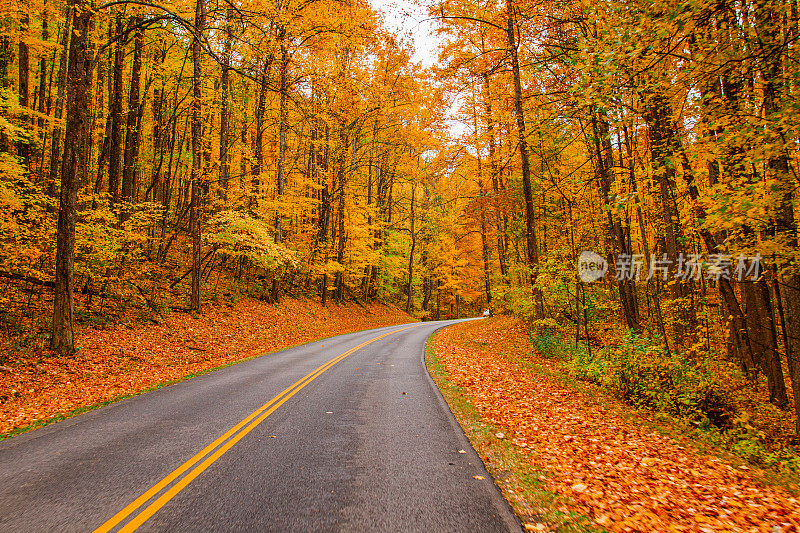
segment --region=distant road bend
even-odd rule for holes
[[[427,372],[423,360],[426,338],[449,321],[380,328],[331,338],[254,359],[133,398],[0,442],[0,531],[387,531],[520,531],[520,525],[467,440]]]

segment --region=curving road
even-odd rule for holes
[[[270,531],[520,531],[519,523],[465,437],[426,370],[423,360],[425,341],[432,332],[452,321],[381,328],[340,336],[267,355],[102,408],[0,443],[0,531]]]

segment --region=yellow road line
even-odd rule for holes
[[[332,366],[364,346],[393,334],[416,326],[408,326],[387,333],[366,341],[328,361],[288,387],[199,452],[95,530],[94,533],[105,533],[111,530],[145,503],[188,470],[221,444],[224,444],[122,528],[120,532],[131,532],[139,527],[185,487],[286,401]]]

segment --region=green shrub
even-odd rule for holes
[[[595,351],[590,354],[585,350],[576,350],[564,366],[571,376],[601,384],[609,388],[627,403],[639,407],[699,421],[707,421],[720,428],[729,427],[736,410],[732,401],[731,384],[725,382],[712,361],[707,358],[691,358],[675,352],[668,352],[658,339],[628,333],[619,346]]]
[[[572,351],[572,356],[565,365],[573,377],[607,386],[609,382],[607,378],[608,374],[609,361],[605,356],[603,351],[597,350],[589,351],[582,345]]]
[[[538,351],[543,357],[550,358],[555,358],[564,359],[567,352],[564,348],[564,340],[563,335],[557,332],[549,331],[544,331],[537,334],[533,331],[529,333],[529,340],[534,349]]]
[[[750,390],[736,366],[706,353],[687,355],[682,353],[668,352],[659,339],[628,333],[618,346],[589,351],[584,345],[568,341],[558,332],[540,329],[538,333],[530,333],[530,342],[543,356],[562,359],[561,367],[570,377],[595,383],[610,391],[628,404],[686,420],[707,435],[714,435],[717,442],[752,464],[776,470],[795,473],[800,472],[800,456],[794,447],[774,447],[774,436],[766,436],[764,420],[782,416],[774,405],[753,403],[745,391]],[[755,409],[754,414],[749,414],[747,405]]]
[[[550,359],[558,359],[563,360],[567,363],[577,358],[586,357],[586,347],[582,344],[577,344],[573,341],[567,340],[562,333],[557,330],[545,321],[534,321],[535,328],[529,334],[529,341],[533,348],[539,352],[543,357]],[[584,375],[584,379],[588,379]]]

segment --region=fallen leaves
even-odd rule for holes
[[[800,531],[800,502],[783,489],[763,485],[748,472],[734,467],[713,456],[702,456],[679,446],[672,440],[616,415],[592,398],[564,387],[545,376],[513,362],[517,358],[533,358],[526,331],[515,318],[499,317],[489,321],[471,321],[452,326],[438,333],[435,349],[439,360],[453,383],[467,390],[474,405],[484,420],[503,431],[533,465],[549,473],[541,478],[547,490],[563,495],[562,511],[587,515],[596,525],[616,531]],[[538,365],[549,366],[548,361],[536,359]]]
[[[409,322],[409,316],[393,307],[376,303],[360,306],[355,304],[322,306],[317,300],[286,298],[277,306],[247,299],[230,308],[226,306],[209,307],[199,319],[183,312],[164,315],[163,323],[132,327],[121,325],[99,330],[85,330],[76,337],[76,345],[84,347],[72,357],[20,358],[0,371],[0,434],[29,425],[35,421],[145,390],[156,385],[253,356],[326,337],[371,328]]]

